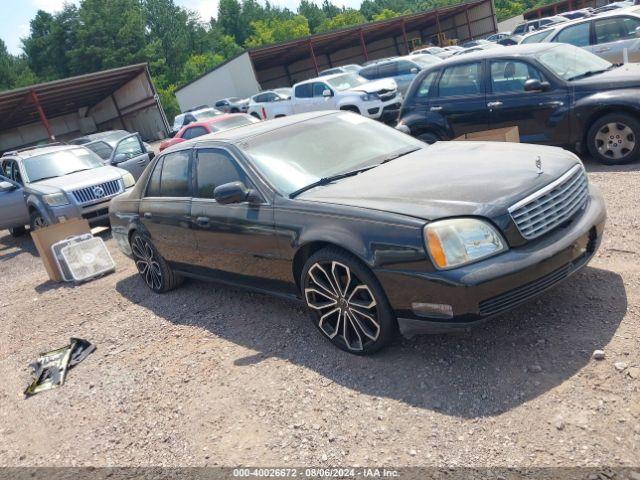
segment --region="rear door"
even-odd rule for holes
[[[29,224],[29,215],[25,199],[24,189],[20,184],[0,174],[0,229],[5,229],[23,226]]]
[[[113,153],[111,163],[130,172],[136,180],[138,179],[150,161],[150,156],[145,147],[139,135],[135,133],[122,138],[117,144]]]
[[[489,111],[490,129],[518,126],[521,143],[537,143],[549,145],[567,145],[569,137],[569,113],[570,101],[568,88],[561,84],[549,83],[545,76],[536,66],[521,60],[504,59],[489,61],[489,91],[487,95],[487,104],[490,105]],[[548,89],[540,91],[524,91],[524,84],[529,78],[548,83]]]
[[[443,69],[438,81],[437,96],[430,101],[429,111],[432,117],[438,124],[442,125],[442,129],[447,138],[452,139],[467,133],[481,131],[488,129],[489,121],[489,109],[487,105],[483,75],[483,62],[471,62],[462,64],[457,64]]]
[[[593,20],[593,26],[594,44],[587,49],[613,63],[622,63],[624,60],[624,50],[627,49],[628,61],[632,62],[636,62],[640,61],[640,40],[636,36],[635,30],[640,26],[640,19],[636,17],[626,16],[618,16]]]
[[[169,261],[187,267],[197,262],[197,247],[194,233],[191,227],[191,204],[192,200],[191,169],[191,149],[164,154],[156,164],[147,186],[145,194],[140,203],[140,219],[147,231],[153,243],[164,258]]]

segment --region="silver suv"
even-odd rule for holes
[[[75,217],[84,217],[92,224],[105,223],[108,219],[108,206],[111,198],[133,187],[136,182],[130,172],[106,164],[93,152],[85,147],[62,145],[38,147],[18,151],[6,152],[0,159],[0,229],[9,229],[12,235],[16,236],[25,233],[25,225],[30,225],[32,230]]]

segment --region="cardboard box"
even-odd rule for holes
[[[40,229],[31,232],[31,237],[36,247],[50,279],[56,282],[61,282],[63,279],[51,250],[51,246],[55,243],[71,236],[83,234],[92,232],[86,219],[76,218]]]
[[[511,142],[519,143],[519,131],[517,126],[511,126],[513,127],[508,127],[483,131],[468,133],[454,139],[456,141],[488,141]]]

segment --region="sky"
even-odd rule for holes
[[[29,32],[29,23],[39,9],[52,13],[61,9],[65,1],[78,4],[80,0],[0,0],[0,8],[3,7],[0,19],[0,37],[5,42],[10,53],[15,54],[22,53],[20,39],[27,36]],[[179,4],[189,9],[197,11],[205,21],[217,14],[218,0],[174,0]],[[271,5],[285,6],[293,10],[297,9],[299,0],[271,0]],[[358,7],[362,0],[335,0],[333,3],[339,6]],[[316,0],[318,4],[321,0]]]

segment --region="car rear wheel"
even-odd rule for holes
[[[30,230],[33,231],[49,226],[49,223],[44,216],[39,210],[33,210],[30,215]]]
[[[590,153],[598,162],[610,165],[615,165],[628,163],[637,160],[640,148],[640,122],[635,118],[629,115],[622,113],[614,113],[603,116],[594,123],[589,130],[587,137],[587,145]]]
[[[21,227],[17,227],[9,228],[10,235],[13,237],[19,237],[25,234],[26,230],[24,226],[19,226]]]
[[[182,284],[183,278],[172,270],[147,237],[136,232],[131,236],[131,247],[136,266],[140,275],[150,289],[157,293],[163,293],[171,290]]]
[[[339,348],[350,353],[365,355],[378,351],[389,343],[397,334],[397,322],[385,294],[372,272],[360,261],[352,255],[337,248],[326,248],[317,252],[308,259],[303,269],[301,281],[304,297],[308,306],[315,312],[315,325],[326,338]]]

